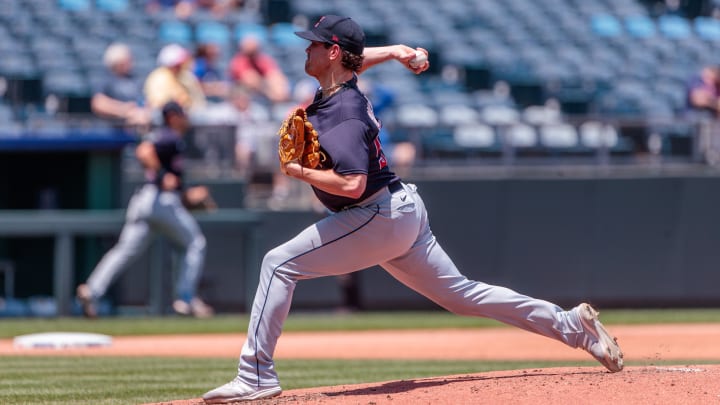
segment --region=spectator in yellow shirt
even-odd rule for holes
[[[189,112],[204,109],[207,103],[203,90],[197,78],[190,68],[192,61],[190,52],[178,44],[168,44],[160,50],[157,60],[158,67],[151,72],[147,77],[144,84],[144,93],[146,102],[149,107],[157,110],[170,101],[175,101]]]

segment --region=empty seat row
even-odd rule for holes
[[[696,37],[700,39],[715,41],[720,41],[720,21],[711,17],[698,17],[692,20],[675,15],[663,15],[655,19],[646,15],[634,15],[619,17],[609,14],[598,14],[591,17],[591,27],[594,34],[603,37],[617,37],[627,35],[637,38],[649,38],[657,36],[662,36],[673,39],[684,39]]]

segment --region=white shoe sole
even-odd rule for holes
[[[224,404],[236,402],[256,400],[266,398],[271,398],[280,395],[282,391],[281,387],[277,386],[256,391],[245,395],[232,397],[214,398],[207,399],[203,399],[206,404]]]
[[[623,368],[623,354],[617,342],[617,338],[611,336],[598,319],[598,312],[588,304],[581,304],[581,314],[580,318],[586,331],[594,336],[605,346],[605,353],[601,358],[597,358],[610,372],[620,372]]]

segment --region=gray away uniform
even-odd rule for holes
[[[317,196],[333,213],[303,231],[292,239],[268,252],[262,262],[259,284],[252,309],[247,336],[239,358],[238,377],[251,386],[273,386],[279,383],[273,360],[275,347],[290,309],[294,288],[299,280],[344,274],[379,265],[399,281],[451,312],[461,315],[491,318],[562,342],[572,347],[579,347],[585,334],[577,310],[566,311],[552,303],[522,295],[509,289],[471,280],[461,274],[432,233],[423,201],[414,185],[402,183],[389,169],[377,136],[379,127],[368,101],[358,90],[355,79],[346,83],[343,89],[325,100],[318,94],[307,110],[309,118],[318,131],[321,148],[328,157],[321,168],[334,170],[340,174],[364,173],[368,175],[367,192],[356,201],[315,190]]]
[[[129,203],[126,214],[126,221],[116,245],[104,255],[89,278],[87,284],[94,299],[103,296],[110,284],[119,273],[132,265],[149,246],[155,233],[167,237],[180,254],[180,266],[176,289],[176,297],[188,302],[196,295],[197,285],[204,264],[206,249],[206,241],[195,219],[181,203],[181,189],[168,191],[161,190],[159,186],[163,172],[170,172],[182,179],[182,164],[181,153],[184,145],[179,135],[169,128],[161,128],[153,134],[153,143],[162,167],[159,173],[151,172],[146,173],[147,182],[135,192]]]

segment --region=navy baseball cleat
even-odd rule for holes
[[[248,401],[274,397],[280,395],[282,391],[280,385],[258,387],[247,384],[237,377],[230,382],[208,392],[203,395],[203,401],[207,404],[223,404],[244,401]]]
[[[611,372],[620,372],[623,368],[623,354],[617,342],[617,338],[610,335],[598,318],[598,312],[587,303],[582,303],[576,307],[578,314],[583,326],[585,336],[581,345],[588,352]]]
[[[89,288],[86,284],[80,284],[77,288],[76,295],[81,305],[83,312],[84,316],[90,318],[97,318],[97,310],[95,301]]]

